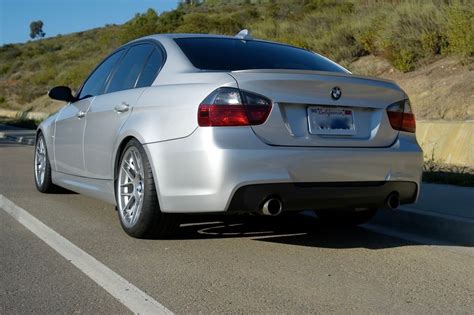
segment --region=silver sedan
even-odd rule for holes
[[[395,207],[416,201],[420,185],[423,157],[415,136],[415,119],[407,96],[394,82],[354,75],[330,60],[313,52],[282,44],[254,39],[244,31],[235,37],[179,34],[150,36],[133,41],[115,50],[97,66],[74,95],[68,87],[60,86],[49,90],[49,97],[68,102],[59,112],[45,120],[38,128],[34,164],[36,186],[40,192],[54,192],[59,186],[104,200],[116,206],[123,229],[131,236],[141,238],[170,235],[179,223],[179,213],[251,213],[274,216],[287,211],[314,210],[321,219],[348,224],[358,224],[369,221],[379,207]]]

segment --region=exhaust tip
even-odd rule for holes
[[[283,205],[280,199],[276,198],[270,198],[263,204],[262,209],[262,214],[271,216],[275,216],[279,215],[282,211],[283,207]]]
[[[386,204],[388,208],[394,210],[399,208],[400,204],[400,198],[398,193],[396,192],[392,192],[387,198]]]

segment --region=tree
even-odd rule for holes
[[[40,20],[36,21],[34,21],[30,23],[30,36],[32,39],[39,38],[43,38],[45,35],[45,33],[42,28],[43,28],[44,23]]]

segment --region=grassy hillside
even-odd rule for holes
[[[49,87],[61,84],[77,88],[96,63],[117,46],[132,39],[149,34],[170,32],[235,34],[244,27],[250,29],[255,37],[284,42],[319,52],[350,68],[361,57],[370,55],[386,61],[396,74],[416,71],[447,56],[455,61],[456,67],[468,74],[472,73],[474,54],[474,5],[472,1],[443,1],[439,0],[411,1],[377,1],[373,0],[357,1],[322,0],[266,1],[250,0],[238,1],[208,0],[205,4],[193,6],[181,6],[176,10],[159,14],[151,9],[135,17],[124,25],[110,25],[102,28],[14,45],[0,46],[0,108],[29,110],[52,111],[58,106],[44,96]],[[424,110],[426,118],[444,118],[463,119],[470,117],[466,110],[461,110],[452,115],[431,114],[429,108]],[[364,68],[360,69],[360,63],[355,72],[369,72]],[[468,96],[468,106],[474,101]]]

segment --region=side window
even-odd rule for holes
[[[107,93],[134,88],[137,81],[138,77],[144,66],[144,65],[154,48],[152,45],[144,44],[132,46],[127,53],[119,65],[117,69],[114,73],[107,89]]]
[[[98,68],[91,74],[84,84],[82,88],[80,93],[79,98],[84,98],[86,97],[99,95],[104,93],[105,84],[113,68],[124,52],[124,50],[120,50],[107,58],[106,60],[102,62]]]
[[[143,87],[150,86],[156,78],[158,72],[162,66],[164,57],[160,50],[154,49],[142,71],[138,80],[136,87]]]

